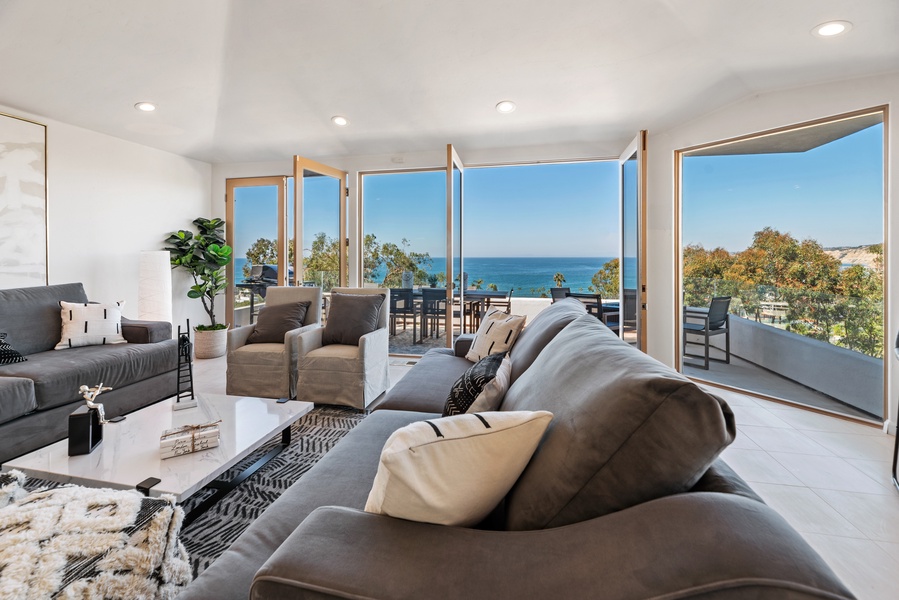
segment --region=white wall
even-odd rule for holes
[[[47,125],[49,254],[48,271],[50,284],[82,281],[89,299],[99,301],[125,300],[124,316],[137,318],[139,251],[162,249],[164,239],[171,231],[189,227],[193,218],[210,215],[211,165],[13,109],[0,107],[0,112],[28,118]],[[173,284],[173,324],[175,328],[189,317],[192,324],[205,322],[206,318],[199,301],[186,298],[189,276],[175,272]]]
[[[786,90],[754,96],[665,132],[649,132],[648,149],[648,248],[647,252],[648,306],[648,351],[656,358],[670,365],[674,364],[676,314],[674,280],[674,269],[680,254],[674,243],[674,228],[678,221],[675,214],[674,191],[674,150],[862,109],[889,104],[899,99],[899,73]],[[891,291],[899,288],[899,244],[888,243],[899,233],[899,211],[888,210],[886,225],[886,247],[888,282],[895,282],[886,290],[887,312],[886,332],[890,341],[895,337],[897,320],[890,318],[899,308],[899,299]],[[888,366],[887,396],[890,404],[889,413],[895,426],[897,406],[896,395],[899,390],[899,366],[890,351],[886,359]],[[893,148],[899,132],[894,114],[885,130],[888,143],[887,179],[894,182],[899,175],[899,158]],[[892,187],[887,187],[888,204],[891,208],[897,200]]]

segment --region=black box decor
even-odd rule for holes
[[[103,432],[100,414],[98,409],[82,405],[69,416],[68,456],[73,456],[87,454],[91,452],[102,442]]]

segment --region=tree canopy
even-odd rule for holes
[[[752,244],[743,251],[731,253],[721,247],[709,250],[700,245],[689,245],[684,248],[684,296],[686,305],[705,305],[714,296],[728,295],[735,299],[731,304],[731,311],[758,320],[765,318],[766,308],[778,303],[787,307],[785,329],[878,357],[882,356],[883,338],[883,246],[879,243],[868,248],[876,255],[874,267],[855,265],[842,269],[839,261],[828,254],[817,241],[810,239],[799,241],[791,235],[767,226],[754,234]]]

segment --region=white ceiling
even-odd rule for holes
[[[638,129],[662,130],[754,93],[899,70],[899,0],[415,0],[0,0],[0,104],[212,163],[280,160],[296,154],[317,157],[434,151],[450,141],[466,151],[617,140],[623,147]],[[844,35],[826,40],[809,34],[814,25],[832,19],[850,20],[855,27]],[[504,98],[518,102],[517,112],[500,116],[493,106]],[[138,113],[132,105],[145,100],[159,104],[156,113]],[[340,130],[329,122],[335,113],[349,117],[351,125]]]

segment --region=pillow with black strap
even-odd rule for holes
[[[477,332],[469,350],[465,357],[468,361],[476,362],[491,354],[508,351],[514,344],[525,323],[526,317],[507,314],[503,311],[495,307],[490,309],[482,319]]]
[[[0,365],[5,365],[25,362],[27,359],[11,346],[5,339],[7,335],[6,333],[0,333]]]
[[[311,303],[308,301],[280,304],[263,307],[260,311],[252,333],[247,340],[247,344],[260,343],[284,343],[284,339],[287,332],[303,326],[306,314]]]
[[[504,358],[505,353],[501,352],[487,356],[465,371],[453,385],[447,398],[443,412],[444,417],[458,414],[491,411],[497,410],[510,384],[511,368],[511,362],[508,358]]]
[[[344,294],[332,291],[327,321],[322,333],[322,345],[336,344],[353,345],[358,345],[360,339],[363,335],[375,331],[378,327],[379,318],[386,296],[385,294]]]
[[[124,301],[106,304],[98,303],[75,303],[60,301],[62,324],[62,339],[54,349],[61,350],[70,348],[94,345],[122,344],[127,342],[121,333],[121,310],[125,303]]]

